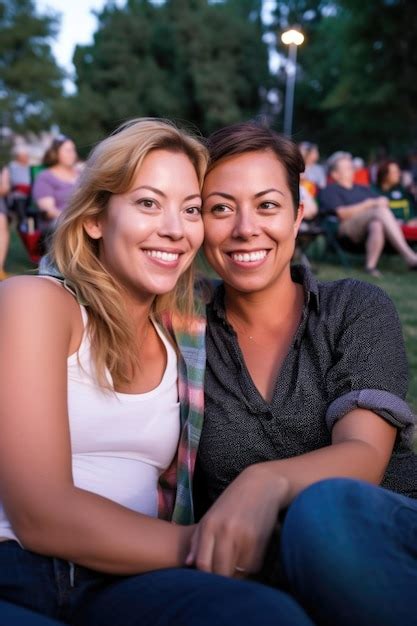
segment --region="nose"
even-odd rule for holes
[[[173,240],[177,241],[184,237],[184,226],[180,211],[176,208],[172,207],[173,208],[168,209],[163,212],[159,229],[159,235],[162,237],[167,237]]]
[[[235,221],[232,235],[236,238],[243,239],[248,239],[259,234],[259,226],[256,214],[248,208],[249,209],[239,209],[236,213]]]

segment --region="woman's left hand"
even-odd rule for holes
[[[201,570],[227,576],[242,576],[257,572],[262,566],[266,547],[276,523],[279,511],[285,506],[289,489],[288,479],[272,472],[267,462],[248,467],[232,482],[197,525],[191,540],[191,549],[186,561],[186,565],[194,565]]]

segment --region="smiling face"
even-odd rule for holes
[[[66,167],[70,167],[74,166],[77,160],[77,154],[74,142],[69,139],[63,142],[59,147],[57,153],[57,158],[58,164]]]
[[[302,207],[295,218],[294,206],[284,167],[271,150],[244,153],[222,159],[206,176],[203,191],[203,215],[205,231],[204,251],[209,262],[229,287],[241,292],[257,292],[272,288],[284,280],[290,279],[290,263],[294,250],[295,239],[302,216]]]
[[[331,172],[332,178],[340,185],[347,188],[352,188],[354,181],[354,167],[352,159],[348,157],[341,157],[337,162]]]
[[[401,170],[396,162],[389,163],[386,177],[385,182],[387,186],[391,187],[399,184],[401,180]]]
[[[180,276],[190,265],[203,239],[203,226],[201,216],[201,200],[198,179],[194,166],[185,154],[163,150],[154,150],[147,155],[135,176],[130,190],[125,193],[111,196],[104,216],[87,221],[85,228],[90,237],[99,240],[99,257],[110,274],[137,300],[148,302],[156,295],[166,294],[174,288]]]

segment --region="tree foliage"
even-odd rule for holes
[[[22,128],[35,130],[43,128],[50,122],[52,104],[61,94],[62,71],[58,67],[52,55],[49,40],[56,33],[57,21],[55,15],[37,15],[32,0],[0,0],[0,122],[17,130]]]
[[[219,126],[258,114],[261,102],[260,87],[269,81],[267,49],[262,41],[261,0],[226,0],[212,4],[207,0],[170,0],[158,5],[146,0],[128,0],[123,8],[109,2],[98,15],[98,26],[92,46],[77,46],[75,58],[77,93],[67,101],[60,111],[61,125],[74,135],[82,147],[87,146],[127,118],[139,116],[168,117],[193,123],[203,132],[208,132]]]
[[[344,148],[366,155],[376,146],[383,146],[391,152],[399,152],[416,142],[417,122],[417,49],[415,43],[413,24],[417,23],[417,5],[414,0],[374,0],[368,3],[361,0],[316,1],[312,0],[294,0],[277,3],[277,22],[282,25],[285,18],[285,5],[290,8],[291,19],[300,23],[306,34],[306,41],[299,51],[300,79],[296,89],[295,128],[299,136],[317,139],[327,151]]]

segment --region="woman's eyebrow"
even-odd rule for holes
[[[224,192],[213,191],[215,192],[212,192],[206,196],[206,199],[214,195],[217,195],[225,198],[230,200],[234,200],[235,199],[233,195],[228,194]]]
[[[135,192],[141,189],[145,189],[153,192],[159,195],[164,198],[166,198],[167,197],[165,193],[158,189],[154,187],[146,185],[142,185],[132,190],[132,192]],[[183,201],[188,201],[195,198],[200,199],[201,199],[201,195],[199,194],[192,194],[190,195],[185,197]]]
[[[165,198],[166,196],[166,194],[160,190],[151,186],[145,185],[143,185],[131,190],[133,192],[137,191],[141,189],[145,189],[153,192]]]
[[[270,188],[263,191],[261,191],[255,194],[254,197],[257,198],[268,193],[272,192],[276,192],[282,195],[283,197],[285,194],[283,192],[276,188]]]

